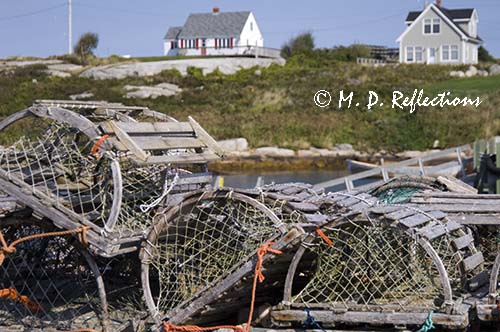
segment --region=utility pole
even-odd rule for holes
[[[72,54],[73,49],[72,44],[72,0],[68,0],[68,54]]]

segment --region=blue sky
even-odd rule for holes
[[[99,33],[100,43],[97,52],[101,57],[113,54],[139,56],[162,55],[162,38],[169,26],[182,25],[190,12],[208,12],[216,5],[223,11],[253,10],[264,36],[265,46],[278,48],[289,38],[303,31],[313,31],[318,47],[330,47],[336,45],[348,45],[356,42],[396,47],[395,40],[405,27],[404,20],[408,11],[423,9],[424,0],[312,0],[305,1],[277,0],[181,0],[144,0],[140,1],[126,0],[73,0],[73,29],[74,41],[83,32],[89,31]],[[44,56],[66,53],[67,49],[67,0],[0,0],[0,57],[21,55]],[[450,8],[460,8],[475,7],[479,14],[479,34],[486,42],[485,46],[495,56],[500,57],[500,0],[443,0],[443,6]]]

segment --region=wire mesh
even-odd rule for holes
[[[96,276],[82,250],[74,238],[70,237],[53,237],[41,239],[35,239],[24,242],[16,246],[16,252],[8,256],[0,268],[0,322],[0,326],[16,327],[29,332],[34,328],[51,328],[67,330],[81,328],[89,328],[102,329],[106,318],[99,293]],[[46,232],[48,228],[33,224],[22,224],[5,227],[2,231],[8,243],[28,235],[38,234]]]
[[[280,235],[280,225],[270,217],[268,209],[250,199],[243,199],[241,194],[219,192],[208,195],[206,194],[186,200],[181,206],[166,213],[158,213],[155,217],[155,239],[147,251],[149,266],[149,285],[153,299],[161,316],[173,309],[185,306],[192,297],[215,284],[253,256],[258,248],[264,243]]]
[[[311,280],[292,299],[292,303],[315,304],[328,304],[332,303],[347,307],[354,304],[364,306],[389,304],[398,306],[402,309],[407,306],[435,308],[442,299],[441,283],[438,271],[425,251],[415,240],[404,231],[377,221],[367,222],[356,222],[346,218],[345,222],[336,227],[328,227],[323,230],[333,243],[333,247],[321,240],[310,249],[316,255],[316,267]]]

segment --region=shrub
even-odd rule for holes
[[[315,45],[314,38],[311,32],[306,32],[292,38],[283,45],[281,49],[281,57],[288,58],[294,55],[300,54],[309,53],[314,49]]]

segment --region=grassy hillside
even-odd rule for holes
[[[350,143],[359,149],[369,151],[384,149],[394,151],[429,148],[438,139],[443,147],[470,142],[476,138],[500,134],[500,76],[484,78],[452,79],[448,73],[456,68],[441,66],[407,65],[392,67],[363,67],[352,63],[335,61],[323,56],[309,57],[298,56],[290,59],[284,67],[274,65],[267,69],[260,69],[260,75],[255,74],[256,69],[243,70],[233,75],[224,75],[217,72],[204,76],[195,68],[185,77],[174,71],[167,71],[155,76],[102,81],[76,77],[66,78],[49,77],[41,72],[41,67],[31,67],[0,73],[0,116],[5,116],[30,105],[34,99],[64,99],[73,94],[89,91],[95,95],[94,99],[148,106],[182,120],[191,114],[213,135],[219,139],[238,137],[246,137],[253,147],[276,145],[295,149],[311,147],[329,148],[338,143]],[[428,96],[447,90],[458,95],[481,96],[483,102],[478,109],[471,107],[421,108],[411,115],[408,110],[391,109],[392,91],[398,90],[411,94],[415,88],[424,88]],[[182,94],[172,97],[162,97],[152,100],[132,100],[123,98],[124,92],[122,88],[125,84],[152,85],[163,82],[177,83],[184,90]],[[361,106],[338,110],[334,105],[341,89],[354,93]],[[328,89],[334,96],[334,102],[330,107],[323,109],[314,106],[313,97],[318,89]],[[385,105],[368,112],[365,106],[369,90],[376,91]]]

